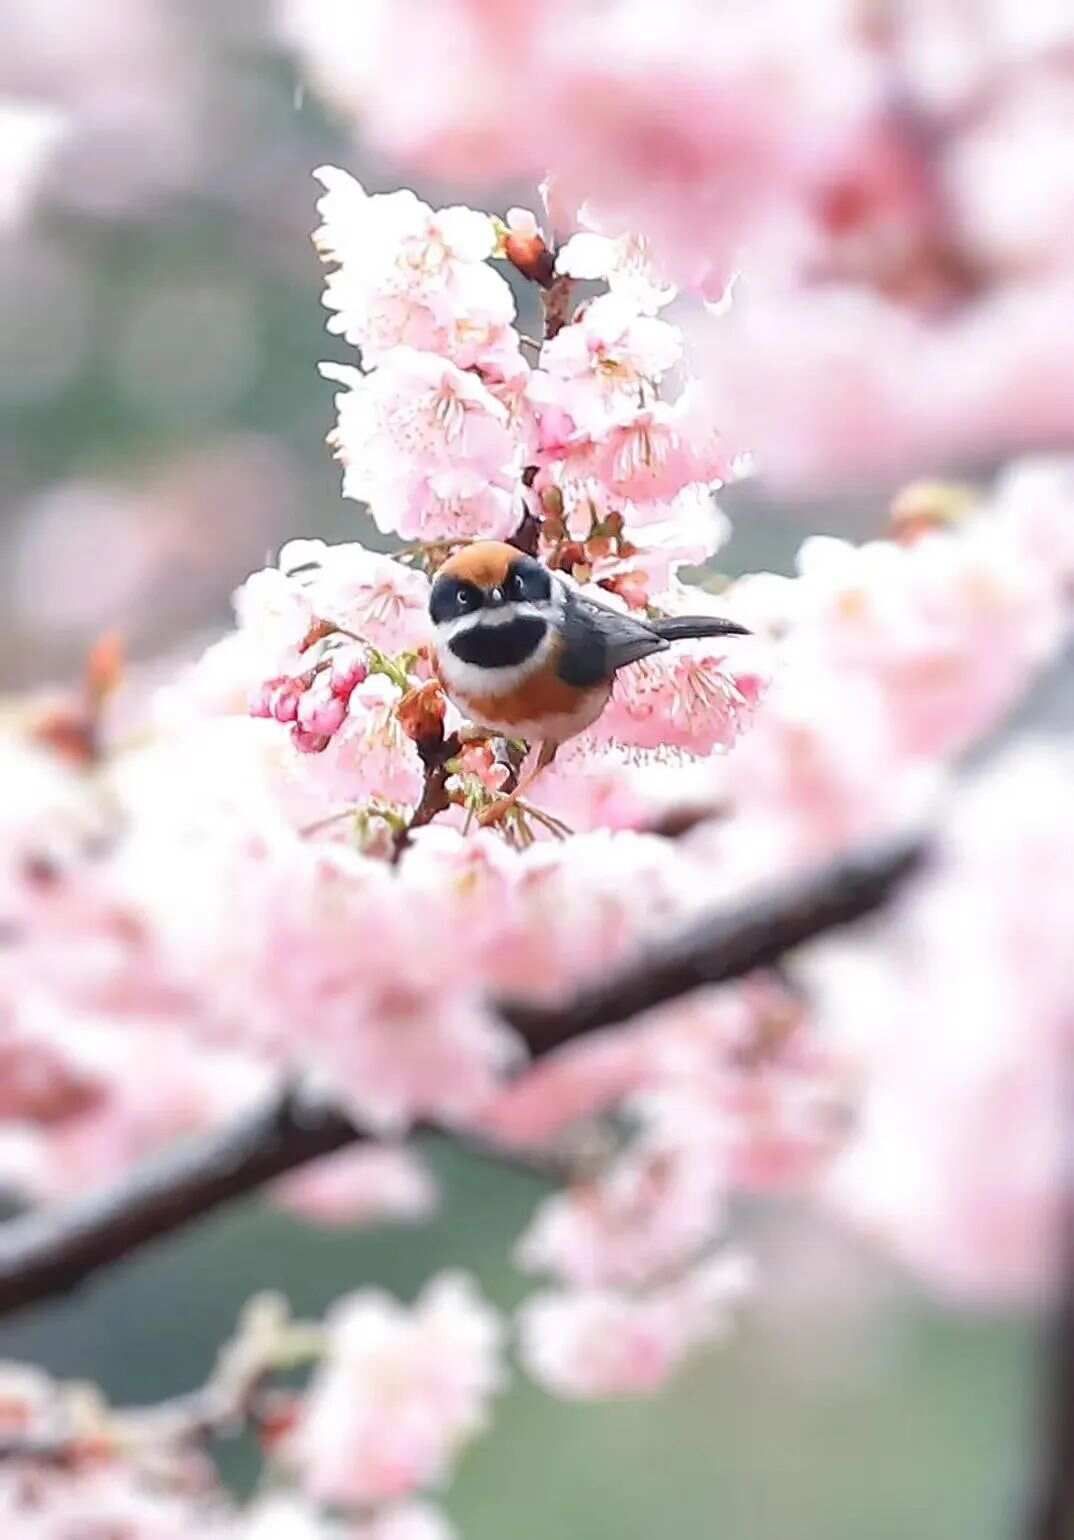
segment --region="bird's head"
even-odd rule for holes
[[[553,577],[540,562],[504,542],[482,541],[463,548],[440,568],[431,590],[429,606],[439,649],[447,649],[461,662],[485,668],[518,667],[540,649],[557,606]]]

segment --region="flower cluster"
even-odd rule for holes
[[[427,542],[511,536],[525,513],[551,517],[544,544],[555,565],[577,566],[560,547],[570,545],[629,564],[634,527],[664,527],[665,540],[682,540],[675,526],[681,507],[729,477],[733,459],[696,387],[671,386],[684,351],[680,330],[657,314],[674,296],[675,288],[620,284],[614,251],[601,258],[573,240],[555,258],[532,213],[515,208],[502,221],[466,208],[434,211],[406,192],[370,196],[344,172],[324,167],[319,247],[334,265],[324,299],[334,313],[329,326],[362,348],[363,369],[325,364],[323,372],[344,384],[334,441],[345,468],[343,492],[367,502],[380,529]],[[493,259],[541,281],[549,317],[544,340],[527,360],[510,286]],[[607,282],[607,293],[560,314],[575,273]],[[721,525],[713,513],[697,557],[712,554]]]
[[[549,177],[549,204],[561,232],[581,231],[561,270],[592,278],[614,259],[624,295],[658,294],[627,231],[641,231],[666,269],[717,307],[732,274],[743,273],[729,314],[695,332],[726,433],[742,436],[769,475],[797,488],[996,457],[1069,437],[1073,377],[1057,319],[1069,311],[1074,273],[1069,239],[1074,131],[1074,26],[1064,5],[978,0],[959,5],[923,0],[883,8],[773,0],[721,5],[717,19],[705,0],[668,0],[656,22],[647,0],[616,0],[596,11],[567,3],[493,6],[446,0],[431,18],[419,0],[284,0],[282,24],[322,88],[397,165],[459,185]]]
[[[25,1440],[47,1454],[7,1468],[0,1482],[0,1513],[12,1534],[32,1531],[50,1540],[77,1533],[121,1534],[143,1540],[180,1540],[196,1532],[213,1540],[452,1540],[453,1531],[444,1516],[420,1495],[426,1487],[442,1483],[460,1449],[485,1428],[490,1400],[501,1387],[500,1322],[466,1276],[442,1275],[410,1310],[371,1290],[341,1299],[320,1326],[291,1321],[282,1303],[268,1297],[250,1302],[236,1338],[223,1349],[212,1382],[171,1416],[162,1415],[153,1441],[153,1414],[112,1408],[85,1387],[65,1386],[16,1365],[0,1365],[0,1427],[6,1440]],[[241,1511],[226,1499],[196,1450],[197,1439],[224,1422],[245,1419],[255,1427],[275,1477],[275,1491]],[[275,1377],[312,1362],[314,1371],[301,1392],[273,1387]]]

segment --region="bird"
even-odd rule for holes
[[[496,823],[553,760],[560,745],[593,725],[607,705],[618,670],[689,638],[749,635],[748,629],[731,620],[707,615],[647,620],[600,602],[561,574],[508,543],[479,540],[462,548],[441,565],[430,588],[429,611],[433,629],[432,664],[445,694],[474,727],[499,736],[524,740],[537,752],[534,767],[510,795],[501,798],[481,814],[481,823]]]

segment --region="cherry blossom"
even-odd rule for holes
[[[410,539],[434,540],[481,533],[492,538],[511,533],[518,519],[512,489],[520,469],[520,446],[511,431],[507,410],[474,375],[433,354],[398,346],[368,377],[344,366],[322,366],[322,372],[349,387],[337,397],[339,424],[334,440],[344,465],[344,494],[367,502],[379,527]]]
[[[376,1222],[388,1219],[412,1221],[426,1217],[436,1206],[436,1188],[426,1168],[406,1149],[387,1145],[358,1148],[316,1161],[277,1184],[274,1195],[277,1202],[313,1224],[339,1226]]]
[[[719,441],[719,437],[696,395],[684,393],[675,403],[659,402],[636,410],[618,411],[598,436],[571,447],[570,455],[582,459],[592,474],[605,483],[614,497],[637,504],[668,501],[693,484],[712,486],[730,477],[733,459]]]
[[[1074,1001],[1059,934],[1071,901],[1070,848],[1074,825],[1063,805],[1070,767],[1069,746],[1039,741],[1011,750],[956,804],[937,869],[923,878],[900,923],[863,952],[830,942],[817,953],[808,973],[831,1023],[868,1067],[860,1131],[831,1173],[831,1199],[942,1290],[953,1295],[994,1301],[1043,1297],[1056,1269],[1063,1188],[1061,1060],[1069,1050]],[[1019,894],[1039,895],[1029,925]],[[1018,1127],[1018,1141],[996,1141],[1000,1126]]]
[[[562,5],[490,11],[461,2],[440,9],[434,25],[415,4],[319,7],[289,0],[284,24],[324,88],[397,162],[459,182],[546,176],[561,275],[606,281],[653,313],[667,298],[652,261],[698,298],[719,299],[735,272],[745,281],[716,328],[698,316],[705,373],[729,439],[750,446],[767,478],[795,491],[973,461],[1051,445],[1069,438],[1071,378],[1054,319],[1070,307],[1070,260],[1063,212],[1070,198],[1070,25],[1057,0],[1030,6],[987,0],[966,6],[920,0],[870,18],[840,0],[806,8],[781,0],[722,6],[717,25],[700,0],[672,0],[655,26],[642,0],[621,0],[597,13]]]
[[[616,405],[635,399],[646,383],[657,381],[677,363],[683,349],[679,331],[665,321],[639,314],[629,302],[612,292],[591,302],[574,322],[544,344],[540,357],[541,366],[566,384],[559,394],[560,404],[581,430],[599,432],[600,426],[615,413]]]
[[[594,230],[581,230],[565,241],[556,256],[556,270],[563,275],[581,279],[606,281],[612,294],[634,303],[641,314],[655,314],[675,297],[675,286],[663,282],[655,268],[650,248],[644,237],[632,233],[613,237]]]
[[[595,731],[621,743],[647,749],[678,749],[701,756],[711,754],[716,747],[729,748],[735,741],[760,697],[760,685],[752,675],[737,681],[724,644],[693,642],[671,651],[654,655],[621,671],[613,690],[612,701]]]
[[[132,1481],[124,1472],[110,1470],[103,1473],[71,1476],[53,1473],[43,1476],[6,1473],[0,1480],[0,1514],[10,1534],[31,1534],[44,1540],[60,1540],[85,1528],[87,1520],[102,1534],[119,1533],[132,1536],[136,1540],[184,1540],[194,1531],[210,1540],[228,1540],[226,1511],[211,1501],[170,1495]]]
[[[587,1400],[650,1394],[662,1385],[692,1347],[720,1338],[729,1328],[730,1313],[749,1283],[749,1269],[739,1256],[726,1255],[704,1263],[671,1283],[635,1297],[599,1288],[537,1294],[519,1312],[520,1350],[525,1366],[538,1382],[566,1399]]]
[[[463,206],[435,212],[408,190],[368,196],[358,182],[337,168],[323,167],[315,174],[328,190],[318,206],[324,221],[314,238],[324,258],[339,264],[326,283],[325,304],[334,312],[328,327],[361,348],[367,366],[379,362],[393,347],[404,346],[443,353],[466,368],[479,361],[486,350],[492,350],[515,316],[514,298],[504,278],[484,262],[494,253],[495,233],[491,218]]]
[[[519,1243],[518,1259],[525,1268],[555,1273],[563,1281],[579,1287],[634,1286],[655,1279],[692,1258],[713,1236],[721,1219],[724,1173],[718,1150],[684,1144],[663,1148],[654,1142],[623,1157],[594,1182],[577,1184],[570,1192],[548,1199]]]
[[[430,1284],[410,1311],[374,1290],[365,1291],[338,1302],[328,1320],[329,1349],[314,1379],[298,1426],[288,1443],[287,1456],[295,1465],[307,1490],[319,1499],[342,1505],[369,1505],[393,1501],[441,1481],[457,1451],[485,1427],[489,1403],[503,1381],[497,1357],[502,1327],[467,1277],[446,1274]]]

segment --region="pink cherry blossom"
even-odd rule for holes
[[[806,9],[781,0],[723,7],[716,25],[700,0],[673,0],[657,29],[643,0],[622,0],[597,15],[556,4],[533,16],[517,5],[494,17],[459,0],[430,20],[412,3],[365,5],[359,17],[290,0],[290,31],[325,86],[380,144],[408,164],[455,179],[535,177],[550,170],[549,198],[560,238],[559,272],[605,281],[653,312],[664,298],[645,261],[627,259],[622,242],[642,240],[677,281],[709,299],[725,293],[729,276],[740,271],[746,282],[710,342],[704,369],[727,440],[749,446],[767,478],[797,491],[911,473],[925,465],[970,463],[1067,441],[1073,388],[1054,318],[1069,309],[1071,264],[1063,212],[1070,200],[1070,23],[1059,0],[1029,6],[994,0],[965,5],[917,0],[872,23],[840,0]]]
[[[679,749],[689,754],[707,755],[717,748],[730,748],[748,721],[757,700],[751,675],[746,689],[739,687],[725,641],[687,642],[619,671],[610,703],[593,732],[620,743],[648,749]]]
[[[282,657],[287,656],[300,648],[313,623],[314,617],[310,596],[303,584],[297,583],[284,571],[276,567],[267,567],[249,576],[234,594],[233,599],[238,626],[250,634],[256,644]]]
[[[439,1510],[424,1502],[407,1502],[382,1508],[372,1520],[351,1531],[345,1540],[455,1540],[456,1533]]]
[[[634,1287],[652,1281],[689,1261],[713,1239],[723,1218],[724,1170],[718,1144],[711,1140],[711,1147],[683,1142],[663,1147],[654,1141],[624,1155],[599,1177],[545,1200],[515,1253],[521,1265],[529,1270],[551,1272],[564,1282],[581,1288]]]
[[[650,406],[617,412],[608,427],[587,445],[580,445],[577,453],[615,497],[639,504],[668,501],[693,484],[712,486],[729,478],[733,458],[721,443],[709,415],[697,394],[687,391],[674,404],[658,401]]]
[[[611,292],[633,303],[641,314],[655,314],[675,297],[675,287],[663,282],[655,268],[648,243],[643,236],[629,234],[613,237],[590,230],[583,230],[571,236],[559,250],[556,260],[557,271],[564,275],[581,279],[606,281]]]
[[[120,1534],[133,1540],[188,1540],[192,1532],[211,1540],[230,1540],[226,1507],[211,1498],[168,1493],[120,1468],[110,1466],[99,1472],[69,1474],[60,1469],[35,1478],[18,1471],[5,1472],[0,1479],[0,1521],[7,1533],[42,1540],[61,1540],[80,1533]]]
[[[423,774],[416,747],[399,722],[395,712],[404,692],[382,673],[369,675],[352,689],[345,703],[332,690],[330,672],[320,674],[300,700],[312,699],[304,721],[298,720],[298,729],[313,734],[309,741],[298,740],[296,746],[315,756],[306,771],[291,770],[291,782],[307,805],[315,797],[324,808],[363,804],[375,797],[384,804],[413,805],[420,796]]]
[[[327,1518],[321,1510],[296,1493],[266,1497],[243,1514],[232,1540],[454,1540],[454,1532],[439,1511],[423,1501],[395,1504],[379,1509],[374,1516],[360,1521]]]
[[[840,665],[865,671],[885,692],[888,707],[911,750],[945,753],[958,748],[996,719],[1055,646],[1067,622],[1056,578],[1027,557],[986,512],[959,534],[937,533],[906,547],[883,541],[856,548],[832,540],[815,538],[804,545],[799,559],[805,593],[826,655]],[[981,670],[980,659],[987,653],[991,667]]]
[[[749,1283],[749,1270],[742,1258],[727,1254],[704,1263],[670,1283],[636,1296],[600,1289],[548,1292],[532,1297],[519,1312],[520,1353],[527,1371],[544,1387],[567,1400],[589,1400],[652,1394],[661,1387],[692,1349],[723,1336],[729,1325],[729,1314]]]
[[[685,853],[662,839],[635,833],[600,830],[555,845],[538,845],[515,860],[511,903],[501,911],[497,945],[486,950],[483,964],[486,981],[497,993],[557,998],[637,947],[644,937],[654,937],[670,924],[683,919],[705,904],[708,874]]]
[[[999,476],[994,491],[994,515],[1017,548],[1020,557],[1037,563],[1055,582],[1060,597],[1068,601],[1074,588],[1074,521],[1070,513],[1074,484],[1074,460],[1062,457],[1039,457],[1015,462]]]
[[[426,1217],[436,1206],[435,1186],[426,1168],[405,1148],[386,1145],[357,1147],[309,1164],[279,1183],[274,1192],[275,1201],[311,1223],[335,1226],[375,1223],[385,1220],[411,1221]]]
[[[1061,936],[1071,904],[1073,823],[1066,805],[1070,771],[1069,745],[1041,740],[1011,750],[955,801],[937,865],[923,876],[898,921],[868,947],[852,950],[834,939],[815,951],[807,976],[829,1024],[859,1057],[866,1074],[860,1129],[830,1177],[833,1204],[949,1296],[990,1301],[1040,1298],[1056,1277],[1063,1192],[1061,1065],[1069,1051],[1074,999]],[[1017,1141],[996,1140],[999,1127],[1018,1128]],[[1036,894],[1031,924],[1027,923],[1023,895]]]
[[[394,348],[372,375],[325,364],[322,371],[350,387],[338,396],[339,420],[336,442],[345,467],[344,494],[367,501],[379,526],[408,538],[447,539],[476,532],[467,522],[478,519],[488,537],[509,534],[518,520],[512,513],[514,485],[520,470],[520,447],[510,428],[507,410],[473,374],[466,373],[443,359],[408,348]]]
[[[57,1385],[44,1372],[30,1366],[17,1363],[0,1361],[0,1428],[6,1437],[19,1436],[30,1437],[47,1436],[54,1420],[59,1398]]]
[[[318,207],[324,221],[314,239],[325,258],[339,264],[326,283],[325,304],[334,312],[328,327],[362,348],[367,366],[382,360],[394,347],[402,346],[440,352],[466,368],[479,361],[484,351],[493,349],[515,316],[514,300],[507,282],[484,261],[493,255],[496,235],[490,217],[463,206],[434,211],[408,190],[370,196],[345,171],[323,166],[316,174],[327,190]]]
[[[327,1322],[328,1352],[312,1383],[298,1424],[286,1451],[307,1490],[319,1500],[344,1505],[369,1505],[392,1501],[441,1482],[458,1451],[485,1427],[489,1405],[503,1378],[498,1358],[502,1329],[498,1318],[464,1275],[442,1275],[429,1285],[410,1310],[376,1290],[364,1290],[337,1303]]]
[[[334,625],[389,654],[423,645],[429,635],[427,611],[429,583],[423,574],[354,542],[330,546],[319,540],[290,541],[280,552],[278,564],[250,576],[235,595],[236,614],[242,631],[282,666],[295,658],[318,622]]]
[[[559,392],[559,403],[581,430],[595,432],[624,403],[634,403],[645,386],[656,382],[677,363],[683,350],[679,330],[663,321],[640,314],[629,301],[611,292],[589,303],[575,320],[542,346],[540,365],[563,384]]]
[[[908,756],[878,686],[866,676],[841,674],[806,656],[793,655],[783,667],[776,665],[774,680],[750,728],[710,778],[709,796],[735,808],[736,818],[713,835],[724,863],[747,874],[819,860],[853,843],[879,837],[921,821],[933,805],[942,777],[935,762]]]

